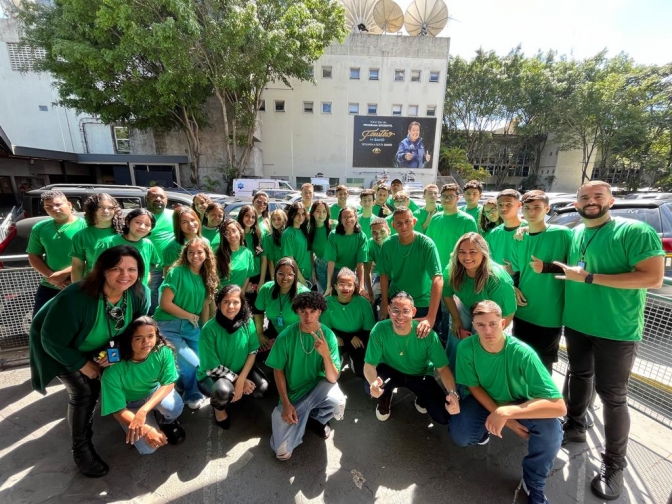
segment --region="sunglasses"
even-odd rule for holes
[[[108,317],[115,323],[115,331],[120,331],[124,327],[125,319],[124,315],[125,309],[119,306],[116,306],[108,308],[107,313]]]

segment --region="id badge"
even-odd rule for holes
[[[586,266],[586,262],[584,261],[579,261],[577,264],[577,266],[585,270]]]
[[[284,320],[282,316],[280,315],[276,317],[276,325],[280,327],[284,326]]]
[[[120,361],[120,353],[118,348],[111,347],[113,348],[107,348],[107,359],[109,363],[116,363]]]

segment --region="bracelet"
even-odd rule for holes
[[[459,395],[455,389],[450,389],[452,390],[447,391],[447,395],[453,395],[459,400],[460,400],[460,396]]]

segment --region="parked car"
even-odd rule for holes
[[[238,214],[243,206],[248,205],[252,205],[251,197],[249,200],[237,200],[229,203],[224,209],[225,213],[225,217],[229,217],[237,220]],[[268,207],[269,213],[279,208],[284,210],[288,203],[284,200],[274,199],[269,198]]]
[[[300,191],[289,190],[283,189],[261,189],[252,191],[254,196],[259,192],[263,191],[267,194],[269,198],[278,199],[285,199],[286,197],[299,196],[301,195]]]

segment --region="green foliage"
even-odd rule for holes
[[[443,175],[450,175],[454,172],[458,174],[464,181],[474,180],[483,181],[489,177],[488,172],[482,169],[475,169],[469,161],[465,150],[457,147],[450,147],[442,146],[440,151],[439,168],[439,172]]]

